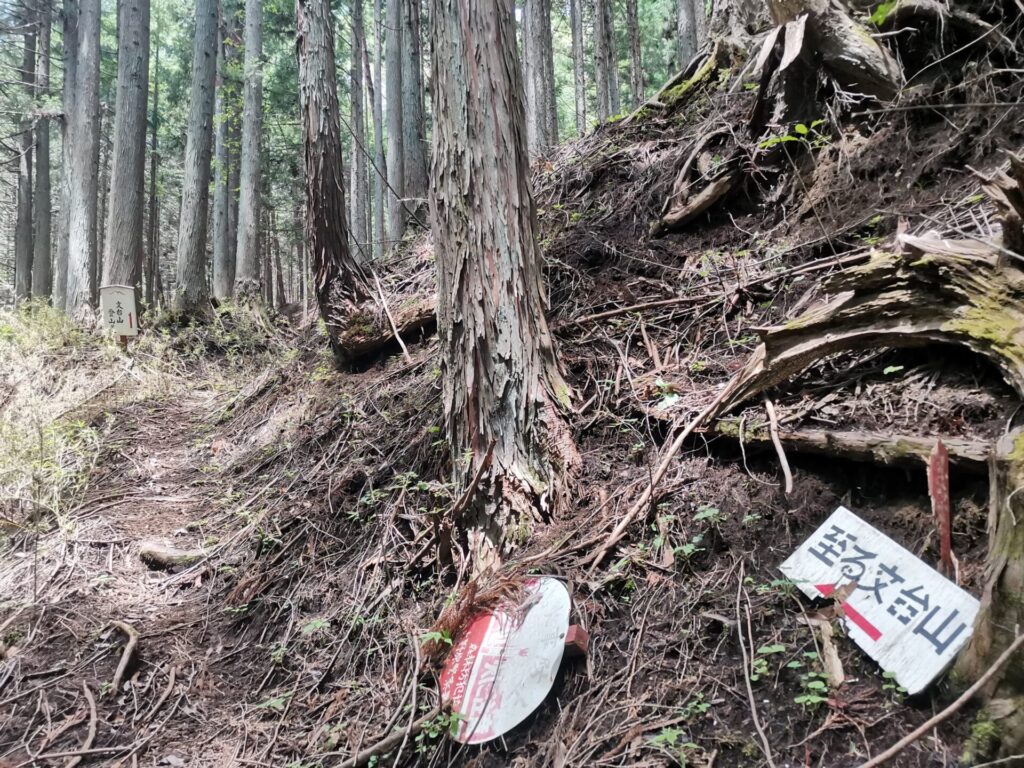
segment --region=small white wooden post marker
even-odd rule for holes
[[[130,286],[111,285],[100,287],[100,308],[102,324],[115,335],[119,337],[122,345],[127,349],[128,336],[138,336],[138,317],[134,287]]]
[[[825,597],[853,583],[854,587],[842,605],[850,637],[887,671],[911,694],[920,692],[939,676],[970,638],[980,602],[920,560],[907,550],[845,508],[840,506],[779,568],[809,597]]]

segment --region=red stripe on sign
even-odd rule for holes
[[[129,327],[132,328],[133,326],[132,313],[128,313],[128,317]]]
[[[881,639],[882,633],[861,614],[847,602],[843,601],[842,607],[845,614],[852,622],[870,637],[874,641]],[[815,586],[826,598],[835,591],[835,586],[830,584],[821,584]]]

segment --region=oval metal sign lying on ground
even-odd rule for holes
[[[451,704],[453,714],[459,715],[458,729],[453,735],[456,741],[467,744],[478,744],[497,738],[520,723],[541,704],[553,685],[564,651],[565,638],[569,627],[570,597],[567,588],[554,578],[542,578],[526,582],[524,596],[518,605],[501,606],[493,611],[476,617],[451,650],[440,678],[442,700]]]

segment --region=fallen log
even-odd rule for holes
[[[793,452],[828,456],[892,466],[907,466],[920,468],[926,465],[930,454],[939,438],[857,431],[800,430],[780,430],[778,436],[784,447]],[[961,470],[975,474],[985,474],[988,470],[988,459],[993,446],[987,441],[943,437],[942,441],[948,449],[950,462]],[[745,430],[740,436],[737,422],[733,420],[719,420],[713,430],[721,435],[768,447],[772,443],[768,429]]]
[[[203,552],[182,550],[158,541],[145,541],[139,544],[139,558],[149,567],[156,570],[168,570],[175,567],[186,567],[197,562],[203,557]]]

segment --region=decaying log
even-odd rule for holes
[[[436,328],[435,305],[434,298],[410,295],[398,304],[389,303],[388,308],[392,316],[393,324],[378,304],[368,302],[347,317],[338,337],[338,346],[348,363],[352,363],[376,355],[389,346],[398,343],[392,327],[397,328],[399,336],[407,343],[419,341],[422,336],[432,334]]]
[[[905,347],[942,343],[961,345],[989,359],[1018,393],[1024,397],[1024,273],[1021,260],[1003,254],[996,244],[903,235],[903,253],[875,252],[867,263],[844,270],[825,282],[824,292],[829,298],[786,324],[759,330],[763,342],[745,368],[728,405],[733,406],[774,385],[799,373],[814,362],[834,352],[880,346]]]
[[[830,456],[885,465],[908,466],[920,468],[926,465],[938,438],[856,431],[798,430],[779,430],[779,438],[785,449],[798,453]],[[956,438],[941,438],[949,452],[950,462],[962,470],[976,474],[983,474],[988,471],[988,458],[993,446],[989,442]],[[767,429],[746,430],[740,437],[737,422],[721,420],[714,427],[718,434],[741,439],[747,444],[754,443],[769,447],[771,439]]]
[[[900,86],[902,75],[900,66],[889,52],[871,37],[866,28],[853,20],[838,0],[769,0],[768,5],[771,16],[777,25],[806,24],[806,30],[800,33],[801,48],[804,43],[809,44],[825,68],[843,88],[885,100],[892,98]],[[789,55],[795,57],[796,52],[792,50]]]
[[[199,561],[203,556],[203,552],[182,550],[158,541],[141,541],[139,548],[139,557],[150,568],[160,570],[168,570],[175,567],[186,567]]]
[[[682,200],[671,208],[667,214],[653,224],[651,230],[651,236],[656,237],[683,226],[708,209],[726,195],[732,188],[735,178],[734,174],[726,174],[713,180],[698,194],[691,198]]]

